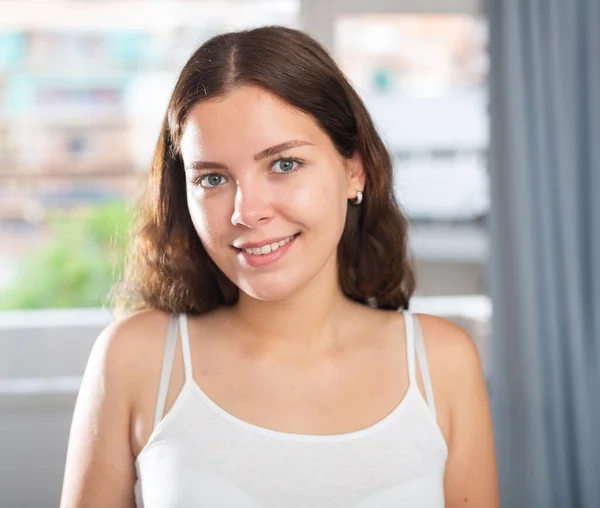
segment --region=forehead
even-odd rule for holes
[[[227,154],[231,155],[232,150],[239,152],[247,148],[255,152],[291,139],[300,139],[316,144],[326,142],[328,137],[311,116],[294,108],[269,92],[255,86],[244,86],[216,99],[200,102],[191,108],[185,121],[181,143],[181,150],[184,158],[210,155],[215,157]]]

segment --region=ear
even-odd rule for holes
[[[362,158],[356,150],[350,159],[346,159],[346,169],[347,191],[347,199],[355,199],[358,191],[364,192],[366,178]]]

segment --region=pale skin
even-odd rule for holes
[[[316,434],[348,433],[375,424],[399,404],[408,386],[403,315],[399,312],[378,310],[351,301],[342,294],[337,277],[336,247],[343,230],[348,200],[364,189],[365,178],[360,157],[342,158],[328,137],[310,117],[287,106],[272,95],[254,87],[242,87],[215,101],[199,103],[189,112],[180,149],[185,163],[188,208],[197,232],[213,260],[240,289],[239,304],[188,320],[195,382],[224,410],[256,425],[285,432]],[[141,311],[108,327],[99,337],[90,356],[76,406],[68,449],[61,507],[134,507],[135,459],[151,436],[168,316],[160,311]],[[427,351],[440,429],[449,451],[444,480],[446,507],[499,507],[495,452],[489,405],[479,357],[473,341],[463,329],[445,319],[419,313]],[[285,256],[272,265],[258,268],[246,265],[232,245],[288,236],[301,233]],[[169,412],[183,384],[183,367],[178,343],[165,411]],[[263,158],[258,155],[271,147],[286,148]],[[424,394],[420,373],[417,383]]]

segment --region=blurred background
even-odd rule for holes
[[[297,27],[323,21],[301,18],[301,0],[250,2],[169,1],[4,2],[0,24],[0,246],[1,307],[6,309],[102,306],[113,275],[108,262],[121,260],[122,234],[129,218],[126,209],[145,177],[167,103],[179,71],[195,48],[208,38],[220,32],[261,24],[280,24]],[[487,247],[485,219],[490,207],[486,163],[488,136],[486,104],[487,57],[485,21],[476,12],[451,14],[375,13],[346,13],[342,9],[331,21],[328,47],[362,95],[394,157],[397,174],[397,194],[415,226],[415,254],[419,264],[422,295],[483,294],[485,287],[484,267]]]
[[[58,505],[71,415],[81,375],[92,344],[99,331],[113,319],[106,302],[110,287],[121,273],[130,209],[143,185],[167,103],[179,71],[194,50],[210,36],[226,31],[274,23],[304,29],[325,45],[362,96],[394,158],[396,194],[411,222],[410,242],[417,269],[418,289],[412,310],[450,317],[468,330],[478,345],[488,383],[503,366],[494,369],[492,302],[498,269],[491,269],[493,237],[491,233],[490,114],[490,19],[498,20],[499,31],[508,18],[503,13],[491,18],[480,0],[369,0],[264,0],[260,1],[150,0],[0,0],[0,507],[49,507]],[[527,504],[514,501],[506,506],[547,506],[551,504]],[[498,200],[500,210],[511,209],[508,201]],[[503,484],[506,492],[512,487],[508,478]],[[560,504],[564,507],[588,504]]]

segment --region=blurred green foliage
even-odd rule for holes
[[[29,255],[20,263],[18,272],[8,288],[0,294],[0,309],[68,308],[83,307],[96,307],[105,305],[113,285],[122,275],[129,224],[128,207],[124,202],[108,202],[71,212],[53,213],[48,219],[51,241]]]

